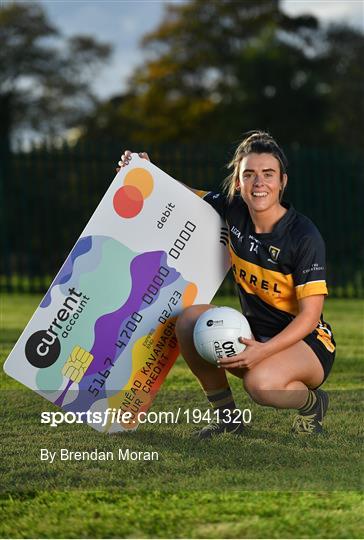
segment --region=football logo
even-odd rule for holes
[[[271,256],[272,260],[276,262],[278,258],[280,251],[280,249],[276,247],[272,246],[269,246],[269,252]]]
[[[233,341],[215,340],[213,344],[214,346],[214,350],[217,358],[228,357],[234,356],[238,353],[235,350]]]

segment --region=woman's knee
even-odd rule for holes
[[[206,304],[200,305],[193,305],[188,307],[184,309],[178,317],[176,323],[175,329],[178,341],[180,342],[186,339],[192,340],[193,332],[197,320],[202,313],[207,310],[214,306]]]
[[[193,340],[193,333],[196,322],[200,315],[211,307],[210,305],[195,305],[187,308],[181,313],[176,322],[176,333],[180,348],[181,353],[191,370],[199,379],[204,388],[216,388],[216,383],[218,388],[223,387],[226,383],[226,378],[224,370],[219,370],[211,364],[207,362],[200,356],[195,347]]]
[[[251,370],[253,371],[248,371],[244,377],[244,388],[255,402],[262,405],[269,405],[272,401],[272,396],[276,397],[276,393],[284,390],[286,385],[282,379],[273,375],[271,371],[267,372],[267,370]]]

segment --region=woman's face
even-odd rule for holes
[[[240,187],[241,195],[248,207],[257,212],[266,210],[280,204],[280,191],[285,187],[287,180],[287,175],[284,173],[282,181],[280,175],[280,165],[278,159],[271,154],[265,153],[260,154],[252,153],[244,157],[240,163],[239,172],[239,182],[237,187]]]

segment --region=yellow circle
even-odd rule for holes
[[[151,193],[153,189],[154,185],[153,177],[150,172],[145,169],[141,168],[134,168],[133,170],[129,171],[125,177],[124,181],[124,185],[130,185],[138,188],[142,194],[144,198],[147,198]]]

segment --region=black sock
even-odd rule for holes
[[[305,404],[299,409],[299,413],[303,415],[308,415],[311,411],[315,406],[317,401],[317,397],[315,391],[309,389],[308,392],[308,396]]]
[[[206,396],[213,408],[215,410],[219,409],[224,416],[223,410],[227,409],[233,411],[236,407],[235,403],[230,387],[228,386],[223,388],[212,390],[205,391]]]

